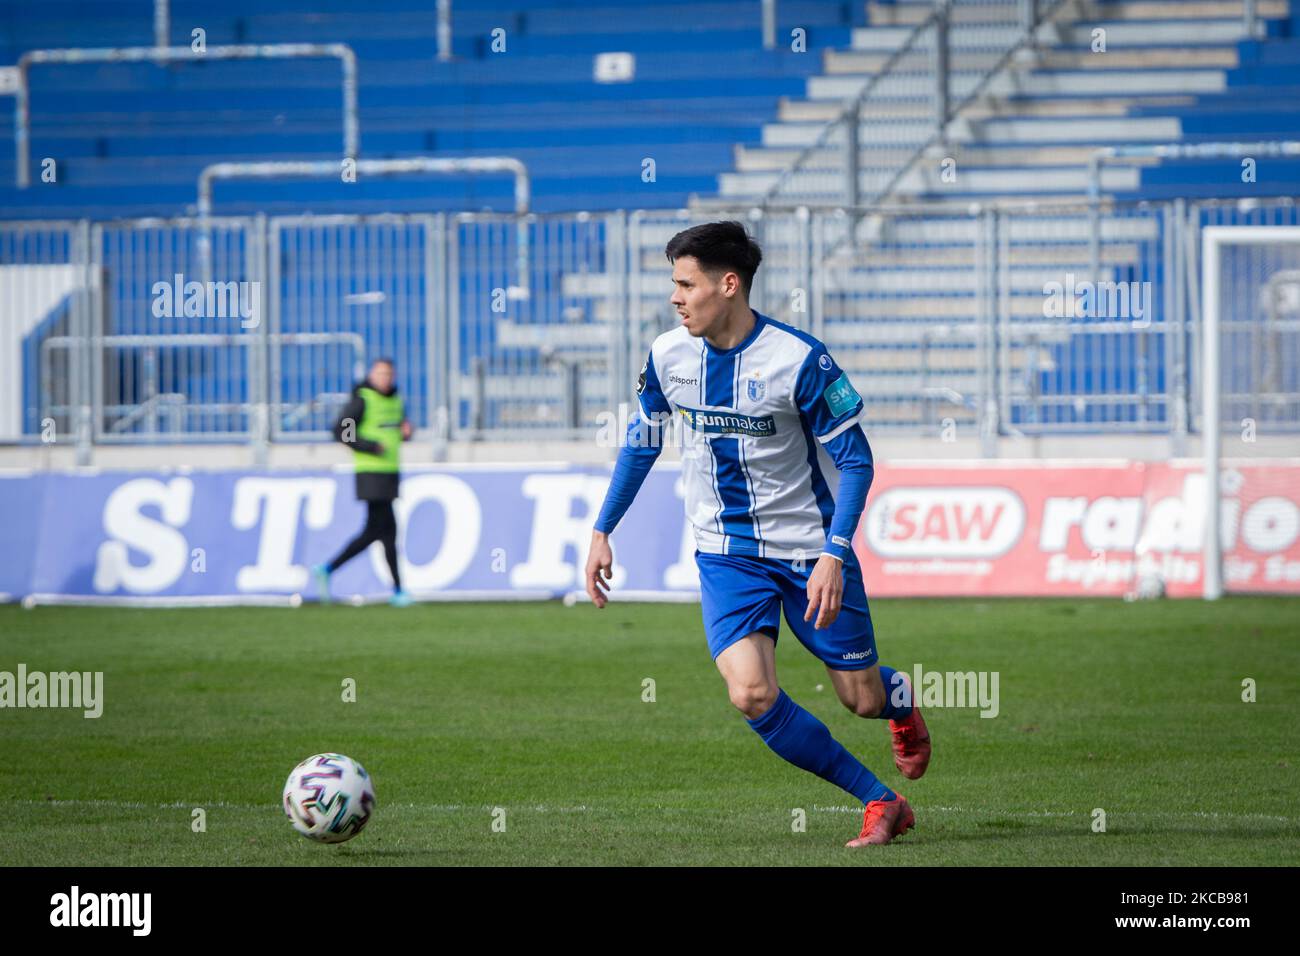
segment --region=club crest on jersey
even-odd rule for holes
[[[755,402],[760,401],[765,397],[766,382],[756,377],[746,380],[746,390],[748,399]]]
[[[686,425],[696,431],[708,434],[734,434],[763,437],[775,434],[775,422],[772,416],[750,416],[732,412],[703,411],[679,406],[678,411]]]

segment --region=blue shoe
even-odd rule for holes
[[[315,582],[318,595],[318,599],[321,604],[329,604],[331,600],[329,583],[330,581],[330,572],[326,565],[316,565],[312,567],[311,572]]]
[[[389,604],[395,607],[408,607],[414,602],[407,592],[399,590],[394,593],[390,599]]]

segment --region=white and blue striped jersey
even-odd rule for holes
[[[864,499],[872,467],[870,450],[860,426],[864,406],[859,394],[820,341],[808,334],[755,312],[756,326],[741,344],[724,351],[678,327],[657,337],[636,386],[643,419],[652,424],[672,415],[681,438],[686,511],[699,552],[787,559],[814,558],[825,551],[845,560],[859,514],[832,529],[838,469],[866,475],[858,496]],[[608,506],[596,528],[608,531],[622,514]]]

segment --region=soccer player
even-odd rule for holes
[[[914,825],[913,809],[834,738],[822,722],[790,698],[778,685],[774,655],[781,611],[798,640],[824,663],[840,702],[859,717],[889,719],[896,767],[911,780],[924,774],[932,752],[928,731],[903,675],[879,663],[859,561],[851,547],[874,470],[871,452],[859,420],[865,406],[847,377],[817,338],[751,310],[747,298],[763,254],[740,222],[714,222],[675,234],[664,251],[673,266],[671,299],[682,324],[655,339],[636,385],[641,415],[632,422],[595,527],[585,571],[587,592],[598,609],[606,605],[613,560],[609,536],[631,503],[661,449],[666,419],[674,418],[681,431],[685,509],[695,537],[705,634],[731,701],[766,744],[785,760],[844,789],[864,804],[863,826],[849,847],[888,843]],[[838,492],[829,485],[838,468]]]
[[[400,443],[411,438],[413,428],[406,416],[403,402],[397,391],[394,366],[391,360],[382,357],[372,364],[366,380],[356,386],[334,427],[334,438],[353,449],[356,497],[366,502],[368,511],[366,523],[360,533],[329,563],[312,568],[321,602],[328,603],[330,598],[329,575],[377,541],[381,542],[394,585],[390,604],[400,607],[408,606],[412,600],[402,589],[396,549],[397,526],[392,503],[399,496],[400,476]]]

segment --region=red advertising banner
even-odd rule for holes
[[[1207,489],[1200,462],[1145,463],[1123,462],[1090,464],[1018,461],[1003,463],[894,463],[878,469],[856,542],[871,596],[1002,595],[1137,595],[1200,596]],[[1225,462],[1221,475],[1221,529],[1225,586],[1229,591],[1300,593],[1300,459]]]

